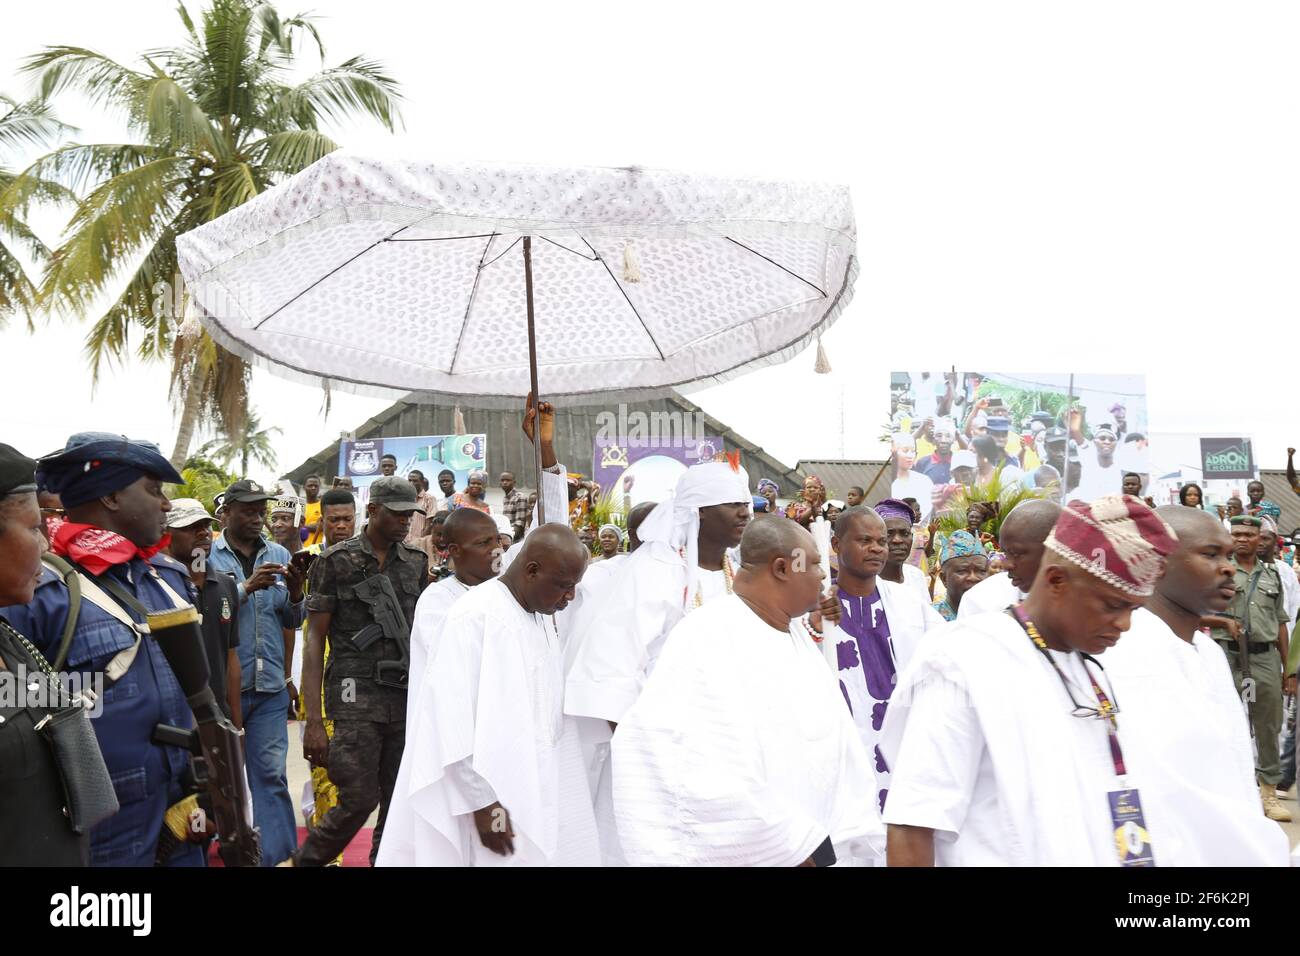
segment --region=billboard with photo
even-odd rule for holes
[[[1193,433],[1161,433],[1153,435],[1153,466],[1150,495],[1158,505],[1179,504],[1179,491],[1184,485],[1193,483],[1202,487],[1205,503],[1217,506],[1225,505],[1230,496],[1247,500],[1246,487],[1249,482],[1259,478],[1258,466],[1253,457],[1251,438],[1242,436],[1206,436]]]
[[[422,471],[432,489],[437,490],[437,473],[449,468],[455,475],[457,489],[464,489],[470,471],[486,468],[486,435],[478,434],[398,437],[358,440],[345,440],[340,443],[338,475],[351,478],[359,510],[363,510],[368,499],[368,488],[376,478],[381,477],[380,460],[387,453],[397,458],[397,475],[405,478],[411,470]]]
[[[950,460],[953,450],[978,453],[976,483],[985,483],[996,473],[1004,484],[1015,481],[1039,488],[1058,478],[1064,485],[1064,500],[1089,499],[1120,492],[1124,472],[1142,475],[1144,488],[1151,474],[1145,379],[1141,374],[1128,374],[962,371],[891,372],[889,429],[893,454],[890,475],[892,497],[915,497],[926,515],[956,487]]]
[[[712,461],[717,454],[725,451],[724,443],[719,436],[690,437],[674,436],[666,439],[625,437],[609,438],[598,435],[593,441],[593,480],[600,485],[602,495],[608,495],[612,489],[619,489],[613,500],[617,511],[633,507],[645,501],[660,502],[675,488],[677,480],[687,467],[703,461]]]

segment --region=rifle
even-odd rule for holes
[[[375,662],[374,679],[378,685],[407,690],[409,659],[409,635],[410,627],[391,581],[386,575],[376,574],[357,585],[354,591],[357,598],[369,606],[373,622],[360,630],[352,638],[352,643],[359,650],[365,650],[382,637],[396,642],[402,655],[399,661],[382,660]]]
[[[198,614],[193,607],[148,614],[149,627],[177,678],[197,721],[197,730],[190,731],[159,724],[153,733],[157,741],[202,753],[206,767],[206,782],[220,839],[220,856],[227,866],[258,866],[261,861],[260,831],[253,824],[251,798],[244,769],[245,765],[241,739],[244,735],[223,714],[208,683],[209,672],[203,646]]]

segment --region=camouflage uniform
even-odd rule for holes
[[[296,861],[303,865],[325,865],[345,848],[378,804],[380,809],[370,857],[373,864],[391,800],[404,745],[407,690],[378,684],[373,678],[377,661],[400,661],[402,654],[397,642],[383,637],[360,651],[351,639],[374,622],[370,606],[356,595],[357,586],[378,574],[387,577],[398,597],[408,638],[417,600],[428,579],[428,559],[424,552],[401,543],[393,545],[382,568],[364,532],[327,550],[312,567],[307,610],[332,614],[329,633],[330,655],[323,680],[324,711],[333,721],[333,735],[329,745],[328,775],[338,792],[338,803],[325,814],[303,844]]]

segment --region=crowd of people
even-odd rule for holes
[[[1197,485],[1156,509],[1123,473],[1124,409],[1097,427],[1043,420],[1011,458],[999,408],[975,405],[959,424],[936,411],[893,439],[889,497],[869,507],[873,475],[838,498],[814,475],[785,503],[776,479],[752,480],[734,455],[687,467],[669,495],[596,523],[601,490],[557,461],[554,407],[528,401],[521,427],[541,455],[540,488],[527,495],[503,472],[501,514],[486,504],[487,473],[400,476],[388,455],[360,513],[348,478],[269,488],[242,477],[209,502],[166,495],[181,476],[152,443],[84,432],[38,462],[0,444],[0,678],[41,692],[0,704],[0,863],[115,866],[336,865],[377,808],[369,862],[379,866],[864,865],[1286,865],[1291,858],[1281,794],[1295,784],[1295,628],[1300,589],[1274,505],[1257,482],[1221,515],[1207,509]],[[304,795],[289,793],[290,747],[297,745],[313,770]],[[219,781],[246,779],[252,814]]]

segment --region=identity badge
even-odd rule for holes
[[[1112,822],[1112,830],[1120,863],[1124,867],[1155,867],[1150,837],[1145,822],[1138,792],[1135,788],[1108,792],[1108,798]]]

